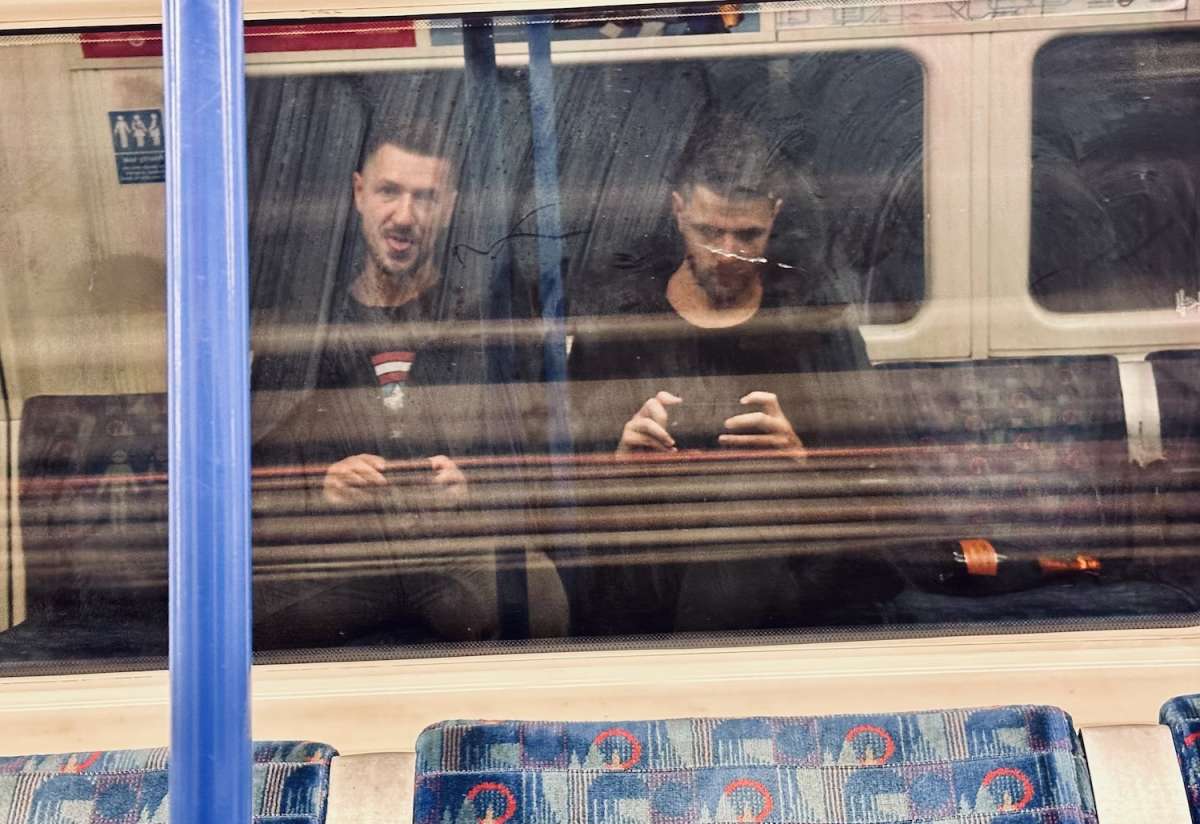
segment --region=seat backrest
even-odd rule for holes
[[[905,822],[935,820],[942,824],[1002,821],[1011,824],[1095,822],[1095,814],[1086,771],[1069,716],[1049,707],[1012,706],[1000,708],[860,716],[778,717],[579,723],[450,721],[426,729],[418,739],[414,824],[587,821],[591,824],[614,822]]]
[[[1121,453],[1127,437],[1117,361],[1109,357],[1046,357],[1026,359],[1004,359],[959,363],[906,365],[880,368],[887,395],[896,405],[889,413],[895,418],[898,431],[905,442],[932,445],[955,444],[985,447],[1015,447],[996,450],[996,456],[984,455],[978,471],[990,473],[1044,468],[1038,463],[1053,463],[1054,456],[1028,446],[1054,444],[1068,448],[1110,443]],[[956,468],[969,470],[974,467],[964,464]]]
[[[1200,432],[1200,350],[1155,353],[1148,358],[1153,369],[1161,418],[1161,429],[1169,460],[1178,452],[1190,450],[1193,456],[1197,454],[1196,437]]]
[[[29,615],[101,621],[108,615],[161,615],[165,626],[167,553],[167,448],[165,395],[114,395],[106,396],[38,396],[25,402],[19,438],[19,508],[25,559]]]
[[[1200,694],[1173,698],[1162,706],[1159,720],[1170,728],[1176,747],[1185,786],[1191,808],[1192,819],[1195,824],[1200,824]]]
[[[10,824],[50,824],[58,822],[168,822],[168,754],[165,748],[0,757],[0,819]],[[328,797],[330,760],[338,753],[326,744],[288,741],[255,743],[253,754],[253,814],[255,823],[282,822],[289,824],[323,824]]]

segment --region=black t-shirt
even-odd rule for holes
[[[493,632],[495,575],[492,563],[473,556],[456,565],[425,563],[412,547],[437,534],[439,513],[428,484],[433,472],[426,459],[438,454],[460,458],[484,408],[478,396],[483,357],[479,348],[449,338],[433,320],[428,298],[397,307],[368,307],[346,294],[332,312],[313,385],[274,436],[301,474],[287,489],[303,490],[304,500],[275,496],[273,506],[296,506],[295,530],[280,530],[278,512],[270,519],[272,531],[256,534],[256,551],[266,559],[273,543],[282,543],[289,552],[298,544],[309,551],[320,548],[322,559],[338,563],[311,576],[275,575],[257,580],[255,588],[256,643],[261,649],[371,642],[378,636],[395,641],[409,637],[476,637]],[[365,452],[393,461],[411,461],[406,471],[395,472],[376,503],[354,511],[328,504],[323,497],[324,473],[333,462]]]
[[[481,383],[483,368],[479,350],[444,338],[437,323],[432,320],[431,301],[427,295],[398,307],[366,306],[347,293],[333,314],[319,360],[314,386],[297,413],[304,450],[303,463],[309,466],[327,465],[354,454],[376,454],[390,460],[416,459],[461,452],[461,433],[475,428],[472,416],[479,414],[476,404],[462,401],[471,386]],[[453,385],[458,388],[451,399],[436,389]]]
[[[666,390],[685,399],[669,411],[673,421],[690,402],[714,405],[712,447],[722,419],[738,412],[730,408],[749,391],[774,392],[798,435],[810,448],[885,440],[878,418],[883,406],[859,331],[846,323],[842,308],[834,306],[789,307],[769,284],[758,312],[746,322],[724,329],[697,328],[680,317],[666,299],[667,277],[643,273],[638,281],[614,282],[611,305],[621,319],[603,337],[580,334],[574,339],[569,361],[577,451],[612,452],[625,422],[657,391]],[[710,463],[678,478],[679,503],[633,497],[624,504],[663,507],[661,519],[646,522],[646,528],[593,536],[583,556],[593,561],[572,594],[577,632],[595,634],[782,628],[878,620],[873,611],[896,585],[886,564],[867,556],[807,552],[803,543],[767,545],[754,528],[743,529],[738,542],[716,547],[701,535],[696,543],[648,545],[644,530],[668,529],[674,515],[705,500],[698,491],[719,470],[723,487],[734,488],[744,480],[736,463],[715,471]],[[711,527],[734,526],[720,521],[726,504],[713,501]],[[788,473],[784,468],[776,482],[786,485]],[[627,485],[636,489],[636,474]]]
[[[860,333],[848,324],[841,307],[785,307],[776,289],[766,288],[760,308],[748,321],[728,328],[699,328],[680,317],[666,298],[665,278],[647,279],[653,291],[621,313],[622,321],[602,339],[577,336],[570,351],[569,372],[574,388],[577,448],[606,452],[615,446],[624,423],[648,399],[663,389],[685,399],[678,412],[693,419],[697,416],[686,409],[690,400],[713,407],[715,422],[739,411],[754,411],[757,406],[739,410],[736,401],[753,390],[776,393],[782,409],[803,441],[812,447],[859,443],[879,430],[878,421],[858,403],[862,398],[875,396],[874,380]],[[859,405],[861,414],[851,419],[846,413],[848,404]],[[638,294],[636,288],[621,292],[627,299]]]

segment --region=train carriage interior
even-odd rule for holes
[[[542,9],[500,2],[428,8],[249,2],[244,42],[253,578],[254,821],[443,823],[684,822],[1200,823],[1200,21],[1197,0],[744,3]],[[161,13],[106,0],[89,17],[0,5],[0,410],[4,418],[0,566],[0,817],[9,822],[167,821],[169,443],[167,141]]]

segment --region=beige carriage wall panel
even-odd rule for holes
[[[163,183],[119,184],[108,112],[137,109],[161,109],[161,71],[71,70],[81,60],[78,42],[0,47],[0,86],[5,90],[0,135],[4,147],[0,205],[0,295],[2,326],[0,334],[14,417],[19,417],[22,401],[35,395],[160,391],[165,384]]]
[[[783,11],[777,12],[784,20],[778,28],[778,38],[782,41],[800,41],[921,35],[978,34],[1007,31],[1064,30],[1105,26],[1159,26],[1179,23],[1189,19],[1186,0],[1137,0],[1127,5],[1120,5],[1114,0],[1111,6],[1119,10],[1077,7],[1075,11],[1063,14],[1007,13],[1010,9],[996,9],[991,16],[973,18],[963,11],[963,2],[893,2],[891,13],[871,15],[872,7],[839,5],[823,12],[824,16],[857,14],[862,19],[838,25],[789,25],[785,16],[795,12]],[[1001,5],[988,0],[974,0],[973,5]],[[1030,9],[1043,4],[1027,3],[1021,8]]]
[[[11,493],[15,493],[10,481],[0,482],[0,631],[12,626],[15,622],[11,606],[12,588],[11,582],[14,575],[15,556],[8,537],[10,533],[9,526],[14,513],[14,504]],[[10,459],[8,437],[0,437],[0,467],[7,467]],[[1,425],[12,431],[11,422],[3,421]],[[12,443],[16,443],[14,436]]]
[[[253,735],[259,739],[305,739],[329,742],[345,754],[412,749],[420,729],[445,718],[605,719],[889,712],[910,709],[1025,703],[1057,704],[1071,713],[1077,724],[1156,723],[1159,705],[1172,696],[1193,691],[1200,666],[1200,631],[1184,629],[1108,631],[714,649],[510,654],[402,661],[256,666],[253,681]],[[167,676],[162,671],[130,674],[0,679],[0,754],[155,746],[165,744],[168,735]]]
[[[971,212],[970,231],[971,261],[970,265],[971,299],[970,321],[971,325],[971,357],[977,359],[987,358],[987,329],[989,284],[988,286],[990,240],[990,156],[988,139],[990,123],[990,97],[989,92],[991,37],[985,34],[972,37],[971,72],[972,91],[971,108]]]
[[[991,34],[991,116],[990,123],[991,215],[1004,218],[991,220],[989,347],[991,355],[1029,355],[1063,353],[1134,353],[1163,348],[1194,347],[1200,343],[1200,325],[1193,316],[1184,318],[1173,306],[1147,311],[1066,314],[1051,312],[1038,305],[1028,291],[1031,210],[1032,68],[1037,50],[1060,33],[1044,31]]]
[[[959,35],[935,38],[909,38],[891,44],[910,51],[923,63],[925,74],[925,140],[926,280],[925,301],[916,315],[906,323],[884,326],[864,326],[862,330],[872,362],[967,358],[971,352],[971,186],[972,66],[971,36]]]
[[[57,333],[54,321],[33,309],[43,303],[55,308],[54,315],[71,315],[81,297],[71,286],[67,272],[84,270],[90,232],[85,193],[79,177],[82,166],[72,134],[75,121],[67,65],[75,45],[65,43],[33,47],[19,46],[0,48],[0,84],[3,115],[0,120],[0,250],[0,351],[4,352],[7,383],[17,405],[26,387],[36,385],[39,369],[29,346],[45,335]]]

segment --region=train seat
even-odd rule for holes
[[[81,396],[36,396],[25,401],[18,441],[19,515],[24,552],[27,612],[34,620],[108,628],[124,625],[130,616],[145,616],[165,650],[167,579],[167,473],[166,396],[161,394]],[[123,634],[135,645],[143,640],[133,626]],[[119,636],[108,643],[122,644]]]
[[[413,824],[468,822],[547,824],[564,821],[611,822],[697,822],[778,821],[896,822],[935,821],[946,824],[989,822],[1091,824],[1097,820],[1086,767],[1069,715],[1050,707],[1010,706],[997,708],[827,717],[774,717],[585,723],[448,721],[425,729],[418,740]]]
[[[89,657],[141,657],[165,654],[167,574],[166,398],[163,394],[36,396],[25,401],[18,443],[19,513],[29,626],[2,645],[0,661]],[[979,528],[979,509],[997,505],[993,524],[1015,528],[1040,549],[1045,535],[1057,541],[1082,524],[1117,546],[1121,530],[1155,523],[1160,513],[1120,507],[1156,482],[1160,469],[1129,464],[1118,365],[1113,357],[1048,357],[978,362],[881,367],[877,371],[890,398],[898,444],[930,446],[912,469],[915,486],[956,502],[922,521],[941,537],[973,537],[963,532]],[[1152,547],[1138,546],[1137,571],[1098,598],[1089,586],[1050,586],[1014,596],[966,597],[909,589],[891,604],[890,622],[900,624],[960,620],[996,621],[1061,614],[1071,617],[1184,613],[1197,609],[1186,563],[1164,570]],[[1163,411],[1165,436],[1175,444],[1190,444],[1200,390],[1195,353],[1166,353],[1152,360]],[[837,429],[849,440],[868,436],[874,404],[823,404],[822,409],[840,411],[813,425]],[[1084,522],[1079,513],[1090,505],[1097,511]]]
[[[1168,460],[1181,453],[1186,454],[1189,449],[1195,455],[1195,438],[1200,432],[1200,350],[1182,350],[1154,353],[1148,359],[1152,366],[1161,416],[1161,432]]]
[[[1173,698],[1161,707],[1160,722],[1170,728],[1177,752],[1194,824],[1200,824],[1200,694]]]
[[[900,441],[933,446],[952,445],[986,448],[982,451],[951,452],[942,459],[954,461],[945,468],[985,475],[1032,469],[1058,469],[1064,457],[1086,470],[1101,456],[1087,453],[1088,448],[1109,443],[1123,449],[1126,433],[1118,366],[1114,357],[1048,357],[978,361],[962,363],[909,364],[879,367],[884,392],[893,403],[888,412]],[[1033,448],[1047,443],[1063,447],[1062,453]]]
[[[135,750],[86,752],[45,755],[0,757],[0,819],[11,824],[38,824],[98,821],[167,822],[168,756],[166,748]],[[328,745],[306,741],[256,742],[253,751],[253,820],[258,824],[285,822],[292,824],[323,824],[329,792],[331,762],[338,753]]]

